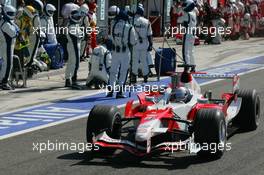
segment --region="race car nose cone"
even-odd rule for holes
[[[147,128],[139,127],[137,130],[135,137],[135,140],[139,142],[147,141],[150,136],[151,138],[151,128]]]
[[[151,137],[155,135],[155,133],[153,131],[156,129],[154,128],[158,128],[162,125],[161,124],[160,120],[156,119],[152,118],[154,117],[148,116],[148,117],[144,119],[146,120],[150,120],[148,121],[143,123],[138,126],[135,137],[135,140],[140,142],[149,140]]]

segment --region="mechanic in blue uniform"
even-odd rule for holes
[[[67,36],[68,41],[67,48],[69,55],[68,63],[67,63],[65,75],[66,82],[65,83],[65,87],[67,87],[78,88],[79,86],[77,83],[77,73],[79,68],[80,58],[80,48],[81,40],[83,37],[83,33],[80,28],[80,24],[82,15],[80,11],[80,7],[79,9],[73,10],[70,15],[70,19],[68,27],[69,31],[69,33]]]
[[[14,50],[16,38],[18,36],[19,30],[18,26],[14,23],[15,15],[16,17],[16,8],[12,6],[8,5],[4,5],[2,8],[2,14],[3,16],[1,20],[0,27],[1,28],[0,33],[0,58],[4,59],[3,60],[3,63],[1,68],[0,75],[1,86],[3,90],[12,90],[12,88],[9,84],[9,80],[13,64],[13,60]]]
[[[129,24],[128,20],[128,16],[125,12],[126,11],[121,11],[112,24],[111,29],[111,39],[113,44],[112,57],[112,62],[110,70],[110,74],[109,85],[112,89],[108,92],[107,97],[112,97],[113,95],[114,89],[112,88],[116,87],[116,81],[118,84],[118,92],[116,96],[116,98],[123,98],[127,97],[124,94],[123,89],[127,79],[128,72],[130,65],[130,54],[129,46],[133,46],[136,44],[137,40],[137,36],[135,30],[133,26]]]
[[[138,69],[141,68],[144,79],[144,82],[147,82],[148,78],[149,71],[148,60],[147,62],[148,56],[148,52],[152,50],[153,43],[152,36],[152,31],[151,24],[149,20],[143,17],[144,13],[144,9],[142,6],[138,6],[135,17],[134,18],[134,25],[136,33],[138,36],[138,42],[135,46],[133,50],[132,70],[132,83],[136,83],[137,81]]]
[[[183,45],[182,50],[183,58],[185,63],[191,65],[195,65],[194,55],[194,51],[195,33],[196,32],[195,30],[197,22],[197,14],[195,10],[195,4],[193,0],[185,0],[182,5],[184,13],[183,12],[183,16],[179,17],[177,22],[181,24],[184,28],[185,26],[186,31],[183,37]],[[195,67],[193,67],[191,71],[195,71]]]

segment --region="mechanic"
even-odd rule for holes
[[[242,4],[241,0],[236,0],[236,5],[238,9],[238,13],[235,23],[236,27],[237,26],[239,34],[241,31],[241,22],[245,12],[245,7],[243,3]]]
[[[96,17],[97,4],[95,2],[91,1],[89,2],[88,3],[89,10],[88,14],[90,21],[94,21],[96,25],[97,23],[97,15]]]
[[[65,75],[66,82],[65,83],[65,87],[69,87],[78,89],[82,88],[77,84],[77,73],[79,68],[80,58],[80,46],[81,40],[83,36],[83,32],[80,29],[80,24],[82,15],[81,14],[79,10],[81,9],[79,8],[74,10],[73,10],[70,15],[70,19],[68,27],[69,31],[69,33],[67,36],[68,43],[67,46],[68,51],[69,55],[68,63],[67,63]]]
[[[70,15],[71,11],[72,11],[79,8],[79,6],[73,2],[75,2],[75,0],[70,0],[69,2],[64,5],[63,6],[61,12],[61,16],[62,14],[63,20],[61,26],[63,27],[67,27],[69,23]],[[65,33],[63,33],[58,36],[58,39],[60,43],[63,48],[64,52],[64,60],[67,61],[69,57],[69,55],[67,47],[67,41],[68,43],[67,37]]]
[[[112,35],[112,28],[114,24],[118,19],[118,16],[120,12],[119,6],[118,8],[116,5],[114,5],[110,7],[108,11],[108,17],[110,21],[110,28],[109,32],[110,30],[110,35]]]
[[[260,4],[260,0],[251,0],[249,1],[250,7],[249,5],[250,9],[250,13],[252,21],[251,22],[251,28],[250,35],[254,36],[256,29],[257,27],[258,29],[258,23],[259,21],[258,16],[259,14],[258,9],[259,11],[258,5]]]
[[[0,48],[0,56],[3,60],[2,68],[0,74],[1,85],[3,90],[10,90],[14,89],[9,85],[9,80],[13,64],[13,60],[14,50],[16,38],[18,36],[19,30],[18,26],[14,23],[14,21],[16,14],[16,8],[10,5],[6,5],[2,7],[2,11],[3,17],[1,21],[0,40],[1,43]]]
[[[245,13],[244,17],[242,19],[241,24],[243,36],[244,41],[245,40],[249,40],[250,37],[249,34],[251,26],[251,15],[249,13]]]
[[[30,46],[32,47],[29,47],[30,53],[31,55],[29,63],[25,66],[27,67],[30,67],[37,55],[38,47],[39,47],[40,39],[41,37],[45,37],[45,35],[41,30],[41,26],[40,17],[43,13],[43,7],[44,9],[43,3],[39,0],[28,0],[26,3],[31,6],[34,7],[35,11],[32,21],[33,27],[33,34],[31,38],[29,39],[33,42]]]
[[[47,43],[56,44],[58,43],[57,40],[54,25],[53,16],[56,10],[56,7],[54,5],[50,4],[46,4],[44,8],[44,13],[41,17],[41,25],[44,30],[42,30],[45,34],[46,35],[46,39]]]
[[[148,54],[152,49],[153,44],[151,24],[149,20],[143,17],[144,13],[144,9],[142,6],[138,6],[134,20],[134,25],[136,33],[138,36],[138,42],[135,46],[133,50],[132,70],[132,80],[131,78],[132,83],[136,83],[137,82],[138,70],[141,63],[142,73],[144,78],[144,82],[146,83],[148,79],[149,71],[148,58]]]
[[[113,44],[112,57],[112,62],[110,70],[109,88],[110,87],[111,87],[111,91],[110,89],[106,97],[111,97],[113,96],[114,88],[116,84],[117,78],[119,87],[118,92],[116,96],[116,98],[123,98],[127,97],[124,94],[123,89],[126,82],[127,77],[129,68],[130,66],[130,54],[129,45],[133,46],[136,44],[137,40],[137,36],[134,27],[128,23],[128,15],[124,12],[126,11],[120,11],[117,18],[116,17],[115,21],[111,27],[112,29],[111,39]]]
[[[194,51],[195,33],[195,29],[197,22],[197,14],[195,10],[195,4],[193,0],[186,0],[182,5],[184,13],[182,14],[184,15],[178,18],[178,23],[179,23],[185,27],[186,31],[186,32],[183,37],[183,44],[182,49],[183,59],[186,64],[195,65],[194,55]],[[191,71],[193,72],[195,71],[195,67],[193,67]]]
[[[239,20],[239,9],[236,3],[236,0],[232,0],[231,4],[233,9],[233,31],[231,35],[232,38],[231,39],[235,40],[239,38],[240,26],[240,20],[239,23],[235,23]]]
[[[221,31],[221,28],[224,28],[225,24],[225,20],[221,17],[223,16],[221,10],[220,11],[220,6],[221,6],[219,2],[218,4],[218,8],[214,9],[212,9],[212,21],[211,19],[212,25],[215,29],[215,35],[212,39],[211,43],[214,44],[221,44],[222,38],[221,34],[222,35],[219,31]]]
[[[106,45],[107,41],[106,37],[102,32],[97,35],[97,42],[99,45],[94,49],[90,60],[89,67],[89,74],[86,83],[87,87],[95,86],[97,89],[107,85],[107,84],[109,80],[109,73],[111,65],[112,55],[111,57],[111,52],[107,49]]]
[[[234,11],[233,6],[232,4],[233,0],[227,0],[225,5],[223,9],[222,8],[223,12],[221,13],[223,13],[225,21],[226,21],[226,27],[230,29],[227,29],[232,32],[233,32],[234,24]],[[226,33],[225,36],[226,40],[229,37]]]
[[[22,68],[24,68],[24,65],[30,62],[30,54],[29,47],[32,41],[30,41],[30,36],[33,35],[33,26],[32,21],[34,17],[35,10],[34,7],[30,6],[26,6],[24,7],[20,7],[19,10],[20,12],[17,14],[15,22],[19,26],[20,30],[19,35],[16,41],[14,53],[20,58],[20,60]]]
[[[80,9],[82,16],[81,22],[80,26],[86,29],[89,28],[90,24],[88,15],[89,9],[88,5],[85,3],[81,5]],[[88,35],[86,31],[85,34],[85,35],[81,42],[81,60],[84,60],[88,55],[86,51],[86,49],[88,45]]]

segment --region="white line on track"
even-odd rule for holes
[[[20,114],[15,114],[11,116],[20,117],[24,117],[33,118],[48,119],[62,119],[66,117],[52,116],[38,115],[34,115]]]
[[[25,114],[30,114],[41,115],[56,116],[61,116],[62,114],[60,113],[61,114],[57,113],[53,113],[45,112],[45,110],[35,110],[31,112],[22,112]],[[64,116],[71,117],[69,116],[73,116],[76,114],[69,114],[66,113],[62,115]],[[62,112],[64,111],[59,111]]]

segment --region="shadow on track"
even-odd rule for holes
[[[122,152],[115,155],[111,157],[107,157],[99,154],[87,152],[83,153],[84,154],[78,153],[74,153],[62,155],[56,158],[66,160],[73,160],[80,161],[70,166],[82,165],[80,166],[96,166],[100,167],[109,166],[113,168],[120,169],[131,167],[141,168],[162,169],[172,170],[179,169],[187,169],[190,165],[199,164],[210,162],[216,159],[203,159],[195,155],[183,155],[177,156],[177,153],[173,154],[174,155],[168,154],[164,154],[156,156],[148,157],[144,158],[144,159],[133,156],[126,152],[122,151]]]

